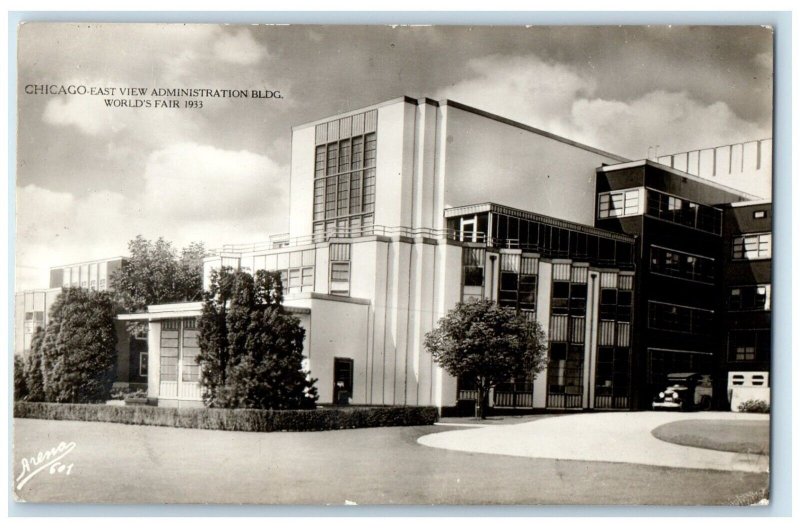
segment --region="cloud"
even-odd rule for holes
[[[109,191],[94,191],[80,197],[68,192],[56,192],[33,184],[17,188],[17,289],[40,288],[48,284],[48,271],[51,266],[127,253],[127,242],[139,234],[149,238],[165,237],[179,248],[193,241],[201,241],[211,248],[227,243],[265,241],[270,233],[286,231],[288,200],[281,183],[287,181],[288,167],[282,166],[267,157],[247,151],[231,151],[194,143],[180,143],[152,153],[146,161],[143,189],[132,197]]]
[[[602,141],[603,148],[634,158],[646,158],[648,147],[658,145],[660,154],[672,153],[764,138],[771,135],[769,130],[739,117],[724,102],[703,103],[694,99],[686,92],[654,91],[629,102],[609,101],[598,99],[582,99],[575,101],[569,118],[579,139],[595,145]]]
[[[87,135],[94,136],[110,130],[114,127],[111,112],[107,110],[103,111],[102,102],[96,97],[74,95],[72,96],[61,96],[50,99],[45,106],[42,118],[45,123],[58,126],[75,126],[78,130]]]
[[[516,56],[492,55],[468,61],[467,68],[473,72],[472,76],[443,91],[441,96],[506,116],[511,116],[528,124],[555,132],[562,128],[564,116],[570,113],[573,101],[578,97],[591,96],[597,87],[594,79],[566,65],[545,61],[534,55]]]
[[[258,218],[263,216],[263,212],[285,202],[286,196],[278,182],[287,181],[288,168],[280,166],[265,156],[246,151],[223,150],[212,146],[189,143],[181,143],[153,152],[148,159],[144,174],[145,181],[144,198],[149,208],[156,209],[177,219],[190,220],[218,214],[224,207],[226,218]]]
[[[242,29],[233,33],[225,33],[220,36],[213,45],[214,55],[221,60],[231,63],[241,65],[251,65],[256,63],[262,59],[266,54],[266,49],[257,43],[248,29]]]
[[[472,72],[470,77],[444,91],[444,96],[633,159],[646,158],[648,147],[659,145],[659,152],[665,154],[762,138],[772,136],[769,129],[741,118],[724,102],[702,102],[687,92],[652,91],[627,100],[604,99],[595,96],[597,83],[595,79],[568,65],[546,62],[533,55],[520,57],[506,57],[492,56],[470,61],[467,66]]]

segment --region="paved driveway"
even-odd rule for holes
[[[52,448],[63,442],[75,442],[75,448],[61,461],[72,466],[70,474],[44,471],[34,476],[16,495],[21,500],[37,502],[160,503],[343,504],[347,501],[364,504],[729,504],[769,485],[767,474],[652,467],[644,465],[529,458],[455,451],[425,447],[417,442],[418,437],[450,428],[437,426],[380,428],[300,433],[255,433],[182,429],[87,422],[14,419],[14,476],[21,474],[21,459]],[[503,425],[496,428],[510,430],[518,425]],[[556,422],[563,418],[545,419],[540,422]]]
[[[549,459],[618,462],[677,468],[708,469],[757,473],[769,472],[769,456],[726,452],[677,445],[658,440],[650,432],[661,424],[687,419],[688,415],[694,420],[740,420],[769,421],[769,415],[711,412],[687,414],[662,412],[621,412],[565,415],[513,425],[472,428],[438,433],[421,437],[418,441],[423,445],[451,450]]]

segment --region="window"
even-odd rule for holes
[[[482,287],[484,284],[484,272],[485,250],[477,248],[468,248],[464,247],[462,253],[464,276],[463,281],[463,285],[469,287]]]
[[[141,353],[139,356],[139,377],[148,377],[148,353]]]
[[[161,326],[160,351],[160,378],[161,382],[177,382],[179,347],[179,338],[180,320],[164,320]]]
[[[714,259],[707,257],[680,252],[675,250],[653,245],[650,250],[650,268],[651,272],[700,282],[713,283],[715,275],[714,264]]]
[[[198,382],[200,369],[197,359],[199,351],[198,337],[199,333],[196,327],[196,321],[192,319],[183,321],[183,330],[181,356],[182,366],[181,364],[182,382]]]
[[[199,346],[197,340],[198,331],[195,319],[165,319],[161,324],[160,367],[160,382],[178,382],[179,364],[181,375],[180,382],[199,382],[199,366],[196,359],[199,352]],[[140,362],[140,374],[142,368]]]
[[[364,226],[372,226],[375,200],[375,171],[377,144],[376,135],[377,110],[367,112],[318,125],[315,151],[313,209],[314,231],[322,239],[333,237],[362,236]]]
[[[641,188],[635,188],[626,190],[601,193],[598,196],[598,218],[603,218],[627,216],[633,216],[641,213],[640,204]]]
[[[648,327],[653,329],[706,335],[711,333],[714,314],[713,310],[676,305],[655,301],[648,301]]]
[[[731,311],[758,310],[770,310],[770,301],[771,285],[757,285],[755,286],[738,286],[729,289],[729,307]]]
[[[330,269],[330,294],[335,295],[348,296],[350,293],[350,261],[345,262],[331,262]]]
[[[707,232],[718,235],[721,233],[722,213],[720,209],[697,203],[673,196],[651,189],[647,189],[647,215]]]
[[[733,238],[733,259],[747,260],[771,258],[771,233],[763,233],[759,234],[745,235]]]
[[[284,294],[313,291],[314,287],[314,276],[315,250],[308,250],[288,252],[255,257],[256,269],[265,269],[269,271],[280,271]]]
[[[730,331],[728,338],[728,356],[730,361],[744,362],[755,361],[762,361],[769,358],[771,343],[770,331],[766,329],[757,329],[753,330]]]

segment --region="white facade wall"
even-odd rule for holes
[[[657,162],[699,177],[715,181],[720,184],[740,190],[764,199],[771,199],[772,158],[773,139],[760,140],[659,156]]]

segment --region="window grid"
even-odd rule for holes
[[[763,233],[759,234],[745,235],[734,238],[733,245],[733,259],[748,260],[756,259],[771,258],[771,233]]]
[[[356,235],[360,235],[360,228],[372,226],[375,200],[376,156],[376,132],[369,132],[359,136],[340,140],[316,147],[315,156],[315,174],[313,211],[314,231],[316,235],[324,233],[326,237],[335,236],[350,236],[351,232]]]
[[[330,265],[330,295],[350,296],[350,261],[340,261],[338,262],[332,261]]]
[[[640,207],[641,188],[634,188],[625,190],[600,193],[598,196],[598,218],[604,218],[630,216],[641,214],[642,210]]]

